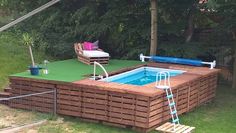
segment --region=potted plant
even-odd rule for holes
[[[29,68],[30,70],[31,75],[39,75],[39,69],[41,68],[36,65],[35,65],[32,49],[33,43],[33,39],[28,33],[24,33],[23,36],[23,44],[27,46],[28,46],[29,51],[31,59],[32,64],[31,65]]]

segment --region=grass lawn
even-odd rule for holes
[[[13,126],[18,126],[35,122],[46,119],[52,118],[52,114],[47,114],[38,112],[15,109],[9,107],[1,104],[0,107],[0,112],[1,110],[0,117],[0,129],[7,128],[9,128]]]
[[[211,103],[205,105],[188,114],[181,117],[180,118],[182,123],[196,127],[196,133],[235,133],[236,131],[236,124],[235,126],[236,120],[236,88],[234,89],[231,88],[226,86],[219,86],[217,90],[217,94],[215,100]]]
[[[13,16],[9,15],[2,15],[1,13],[1,9],[0,11],[0,27],[3,26],[8,23],[12,21]]]
[[[26,70],[27,68],[30,64],[30,57],[28,53],[28,48],[22,45],[21,41],[22,37],[23,36],[16,33],[4,32],[0,34],[0,90],[2,90],[8,83],[8,76],[11,74],[18,73]],[[47,59],[45,55],[41,52],[33,50],[35,51],[33,51],[35,58],[36,62],[39,63],[43,61],[45,59]]]

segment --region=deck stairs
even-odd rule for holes
[[[162,72],[158,72],[156,76],[156,85],[155,85],[157,89],[161,89],[165,91],[167,100],[168,100],[168,105],[170,110],[170,114],[172,119],[172,123],[168,122],[161,126],[155,129],[162,132],[173,133],[190,133],[196,127],[191,127],[183,125],[180,125],[179,119],[176,107],[176,104],[174,100],[174,95],[173,95],[170,83],[170,73],[167,71],[160,71]]]
[[[7,86],[9,87],[4,88],[4,92],[9,92],[10,93],[12,89],[10,88],[12,87]]]
[[[11,93],[9,92],[0,92],[0,98],[6,98],[10,97]]]

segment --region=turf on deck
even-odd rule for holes
[[[34,76],[30,75],[29,71],[26,71],[24,72],[11,75],[11,76],[22,77],[32,78],[37,79],[41,79],[59,81],[72,82],[77,81],[82,79],[87,78],[86,75],[93,74],[93,65],[91,66],[84,64],[80,62],[76,59],[70,59],[68,60],[52,62],[48,64],[49,74],[46,75],[41,73],[40,71],[40,75],[36,76]],[[140,61],[120,60],[110,60],[108,65],[103,65],[107,71],[108,72],[114,71],[117,70],[128,67],[134,66],[143,63]],[[102,74],[103,72],[98,66],[97,69],[97,74]]]

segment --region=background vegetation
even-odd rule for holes
[[[114,1],[104,0],[62,0],[61,2],[22,23],[19,24],[16,28],[23,32],[27,31],[32,33],[38,41],[37,45],[45,50],[49,53],[60,58],[70,58],[74,55],[72,46],[74,42],[93,41],[100,40],[100,47],[110,52],[113,58],[129,58],[136,59],[139,53],[148,53],[150,42],[150,0],[118,0]],[[210,10],[221,10],[221,8],[218,9],[219,4],[214,1],[207,4],[199,4],[197,0],[182,0],[178,1],[170,0],[158,1],[158,38],[160,46],[157,54],[164,55],[170,55],[189,58],[195,58],[199,55],[209,54],[209,52],[212,47],[232,44],[232,36],[226,36],[218,38],[219,34],[226,35],[223,30],[219,30],[219,23],[222,23],[226,19],[221,18],[224,14],[212,11]],[[11,15],[14,19],[28,12],[45,3],[50,0],[39,0],[33,3],[28,0],[21,0],[20,5],[18,1],[10,0],[11,1],[1,0],[4,11],[3,13],[7,16]],[[200,33],[206,28],[211,29],[210,32],[204,40],[200,39],[201,35]],[[193,31],[193,38],[186,43],[186,37],[190,35]],[[188,52],[189,49],[188,45],[193,46],[196,52]],[[166,46],[171,50],[166,50]],[[206,11],[201,11],[200,9],[204,9]],[[210,53],[214,56],[215,56],[215,53]]]
[[[2,90],[2,87],[6,86],[8,83],[8,76],[15,73],[25,71],[30,64],[30,59],[27,46],[24,46],[20,43],[24,43],[21,41],[23,36],[16,31],[12,32],[6,32],[1,34],[0,37],[0,90]],[[43,63],[41,62],[45,59],[54,59],[49,56],[45,57],[47,56],[41,51],[36,49],[33,51],[36,58],[36,62],[39,63]]]

